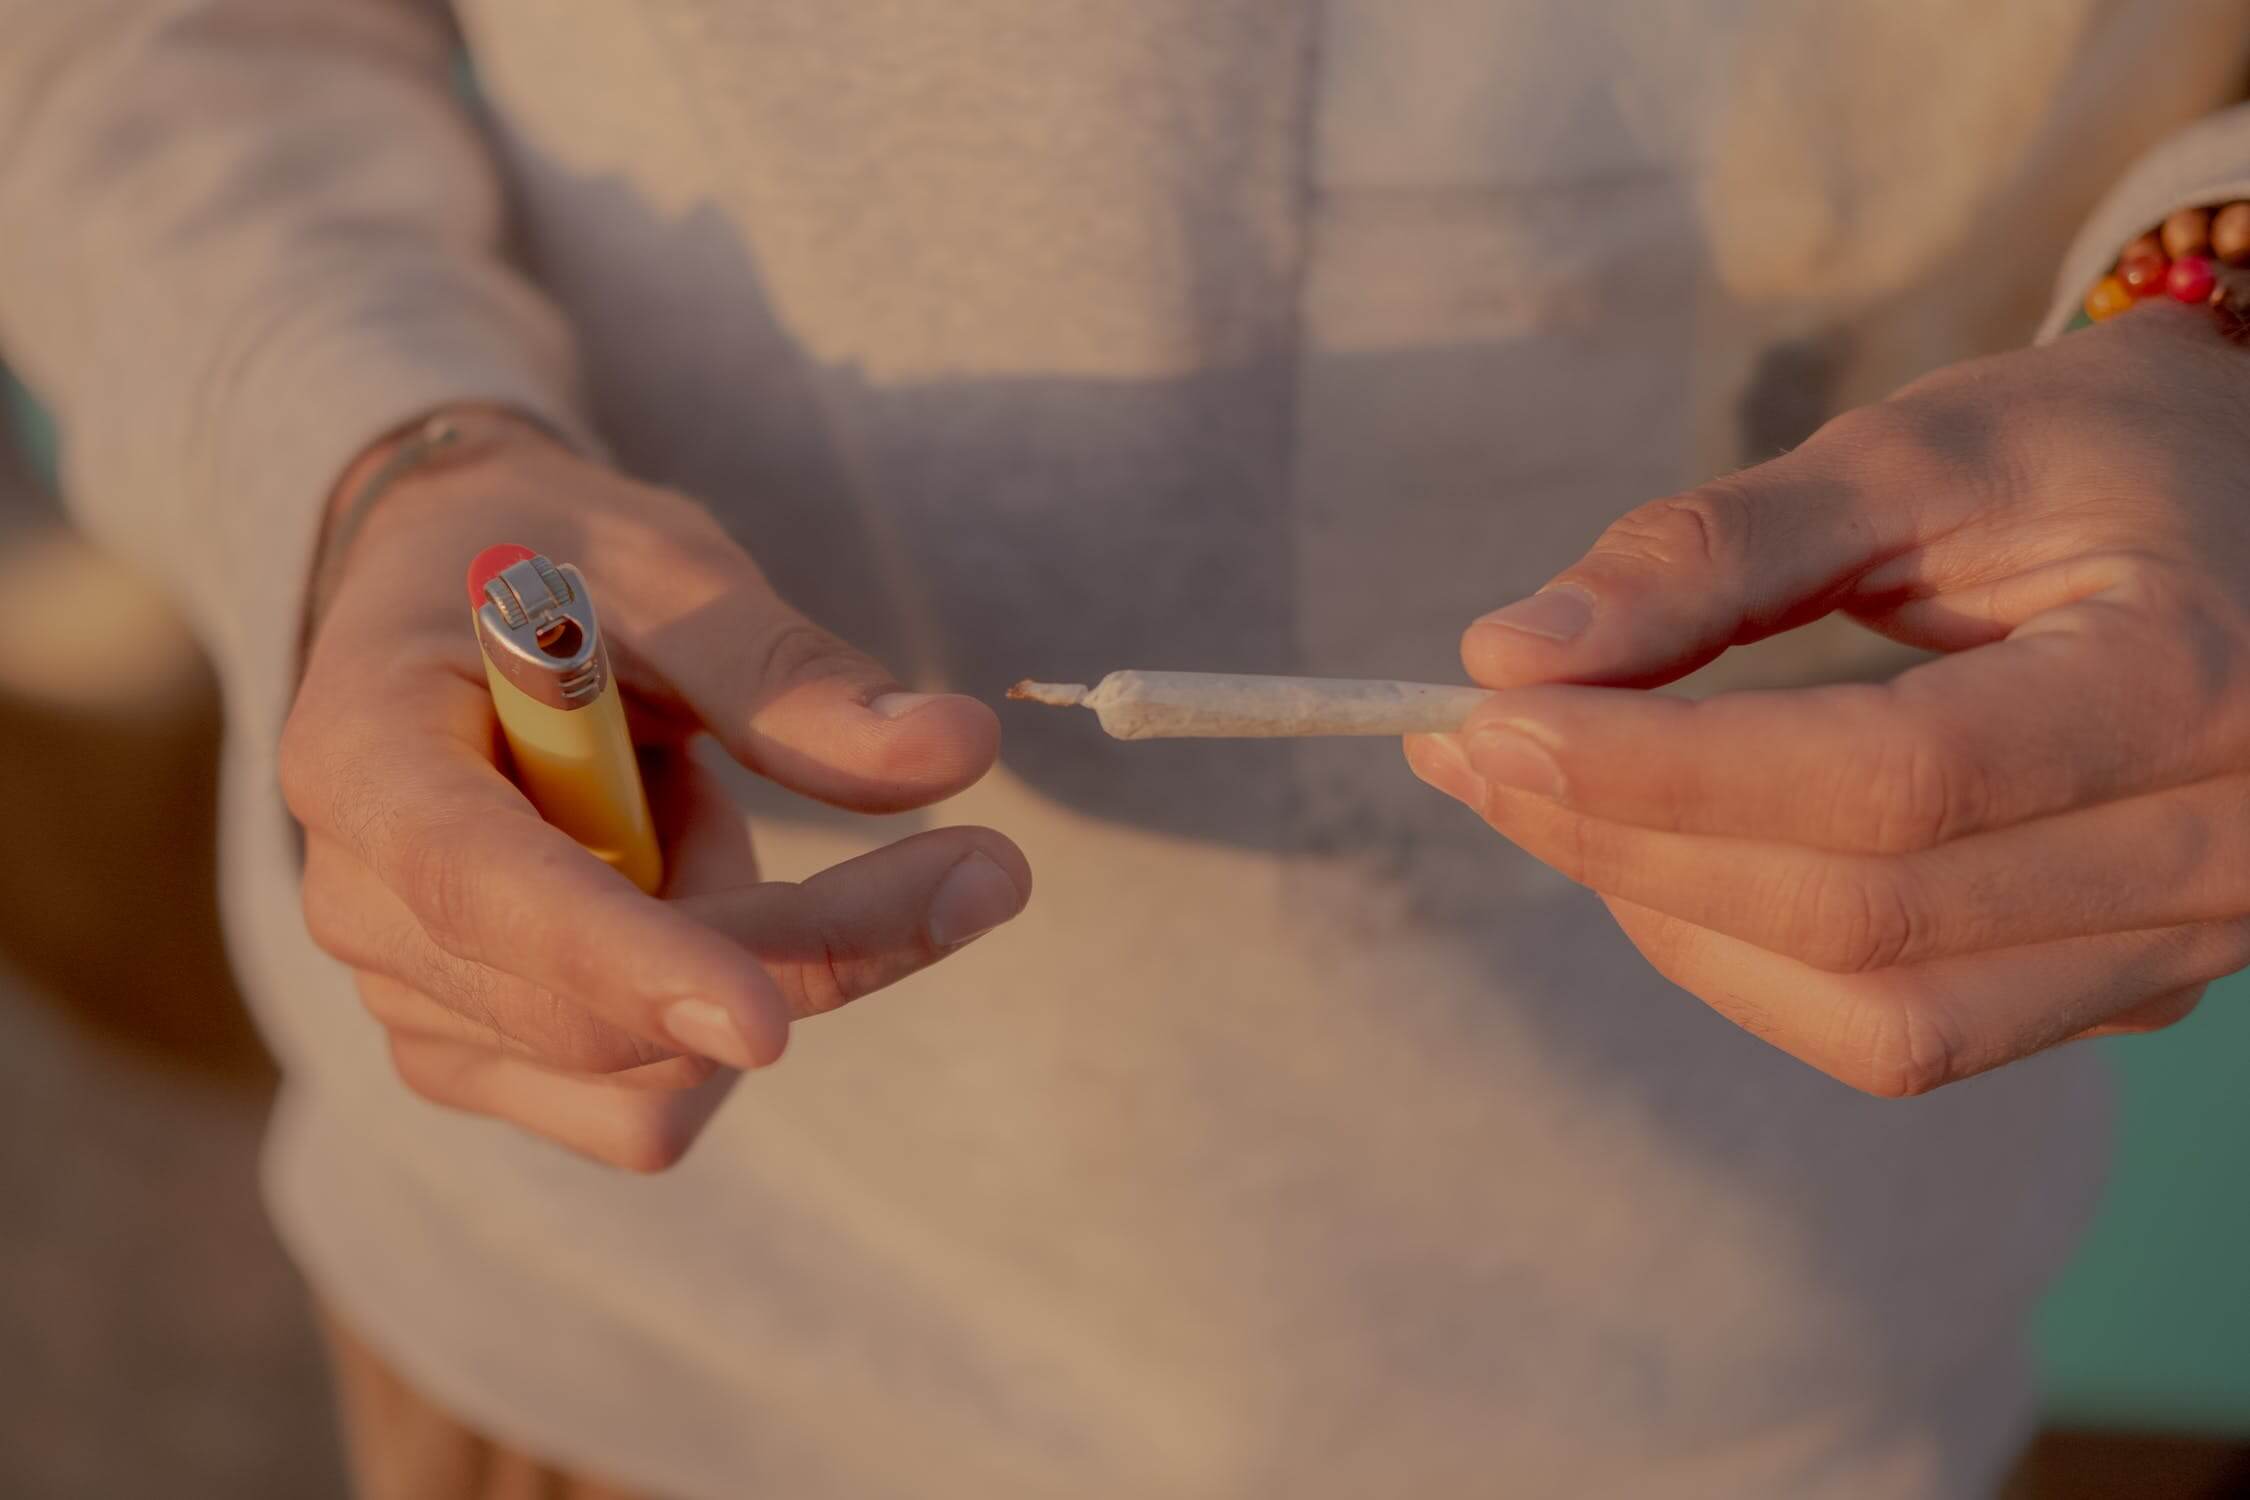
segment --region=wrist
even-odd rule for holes
[[[350,552],[364,530],[371,513],[426,486],[438,475],[458,476],[527,450],[568,448],[547,426],[510,409],[484,404],[466,403],[437,409],[375,440],[345,469],[328,496],[313,560],[304,617],[304,636],[308,642],[332,598]]]
[[[427,470],[462,468],[504,449],[524,444],[560,445],[560,440],[545,426],[506,408],[474,404],[439,408],[383,435],[361,452],[342,473],[327,499],[323,542],[345,540],[335,529],[345,513],[364,496],[370,505],[380,497],[368,494],[370,485],[408,446],[425,439],[433,423],[443,420],[460,434],[454,443],[399,471],[382,489],[383,494],[411,486],[414,477]]]

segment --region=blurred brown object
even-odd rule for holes
[[[0,824],[9,838],[0,866],[0,954],[80,1026],[107,1042],[170,1066],[265,1087],[273,1071],[234,991],[221,942],[215,895],[215,810],[220,718],[217,684],[184,625],[155,590],[54,521],[31,521],[0,536]]]
[[[0,1143],[0,1311],[0,1495],[59,1500],[224,1493],[232,1500],[306,1500],[345,1492],[321,1352],[301,1287],[265,1221],[257,1193],[257,1154],[274,1073],[237,1000],[222,951],[215,901],[215,798],[220,721],[216,683],[182,622],[152,589],[66,530],[51,499],[0,452],[0,854],[0,1095],[10,1123]]]
[[[2240,1444],[2192,1436],[2060,1430],[2044,1431],[2024,1458],[2001,1500],[2242,1500],[2250,1495],[2250,1449]]]

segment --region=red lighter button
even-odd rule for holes
[[[472,611],[481,608],[486,599],[486,585],[508,567],[536,556],[535,550],[516,544],[497,544],[482,550],[472,561],[467,572],[467,590]]]

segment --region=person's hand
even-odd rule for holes
[[[701,731],[754,771],[820,801],[872,813],[933,803],[977,780],[997,756],[997,718],[974,699],[908,694],[876,663],[814,627],[778,599],[754,564],[698,505],[574,456],[526,426],[489,453],[409,476],[377,503],[350,549],[316,633],[280,749],[283,793],[306,832],[303,908],[315,941],[350,967],[406,1085],[439,1104],[499,1117],[606,1163],[657,1171],[681,1157],[738,1074],[779,1057],[791,1019],[831,1009],[929,964],[1022,909],[1031,879],[1020,851],[991,830],[960,828],[918,834],[796,884],[760,882],[744,816],[687,751]],[[653,899],[540,818],[498,767],[504,751],[461,587],[468,560],[493,541],[519,542],[585,571],[629,708],[667,861],[667,888]]]
[[[1741,1025],[1849,1084],[1883,1096],[1914,1095],[2081,1034],[2165,1026],[2190,1012],[2206,983],[2250,962],[2250,350],[2230,346],[2201,311],[2151,304],[2051,345],[1953,367],[1836,420],[1788,456],[1627,514],[1541,592],[1468,628],[1462,654],[1473,678],[1500,691],[1459,736],[1409,739],[1411,766],[1535,856],[1602,894],[1625,932],[1657,969]],[[1948,654],[1883,683],[1727,694],[1700,701],[1620,689],[1668,682],[1727,649],[1839,610],[1896,639]]]

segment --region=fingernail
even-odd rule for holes
[[[1479,618],[1476,625],[1500,626],[1560,643],[1570,641],[1582,633],[1592,619],[1592,600],[1582,591],[1569,585],[1561,585],[1536,594]]]
[[[665,1031],[687,1051],[734,1067],[747,1069],[757,1066],[747,1038],[725,1008],[715,1002],[690,999],[674,1002],[663,1011],[661,1019]]]
[[[887,719],[899,719],[944,695],[910,692],[892,692],[877,696],[867,704],[870,710]]]
[[[931,901],[927,921],[928,934],[934,945],[943,950],[958,947],[1010,919],[1022,909],[1024,898],[1008,875],[990,858],[979,851],[963,858],[945,875]]]
[[[1418,737],[1419,753],[1410,762],[1417,776],[1437,789],[1473,808],[1482,807],[1485,793],[1484,782],[1470,762],[1457,735],[1433,734]]]
[[[1470,733],[1470,753],[1476,767],[1488,781],[1551,799],[1561,799],[1564,788],[1561,770],[1549,750],[1531,736],[1504,723],[1479,725]]]

